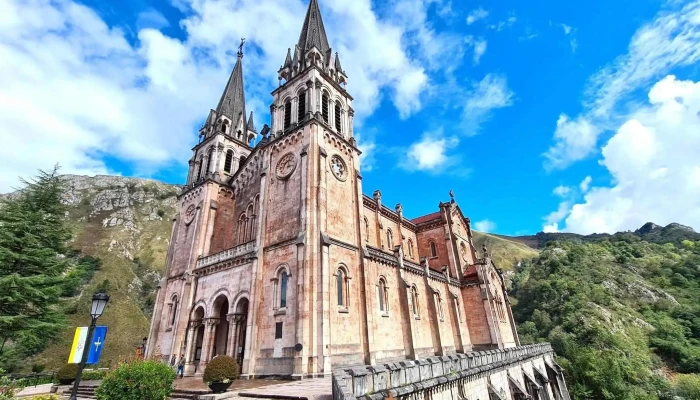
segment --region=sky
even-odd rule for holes
[[[354,131],[362,153],[363,192],[382,191],[382,202],[391,207],[400,202],[409,219],[436,211],[440,201],[449,201],[449,189],[477,230],[509,235],[563,231],[585,234],[634,230],[649,221],[662,225],[676,222],[700,229],[700,1],[656,0],[521,1],[427,0],[319,0],[330,45],[340,56],[356,112]],[[219,98],[233,66],[240,38],[246,38],[243,63],[247,108],[254,111],[257,128],[269,121],[270,92],[278,86],[277,73],[289,48],[296,44],[308,2],[299,0],[3,0],[0,11],[0,193],[18,187],[19,179],[60,163],[62,173],[107,174],[153,178],[176,184],[184,183],[198,129]]]

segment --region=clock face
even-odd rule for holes
[[[277,164],[276,170],[276,174],[279,179],[286,179],[292,174],[296,167],[296,162],[297,164],[296,158],[293,153],[288,153],[281,157]]]
[[[196,205],[192,204],[186,209],[185,214],[185,221],[187,224],[191,223],[195,216],[196,210],[195,206]]]
[[[336,178],[343,181],[347,178],[347,168],[345,163],[339,155],[335,155],[330,159],[330,164],[331,170]]]

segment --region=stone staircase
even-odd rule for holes
[[[196,400],[198,395],[206,394],[206,392],[191,390],[186,390],[174,389],[168,399],[171,400]],[[80,385],[78,389],[77,394],[78,400],[92,400],[96,399],[95,391],[98,387],[93,385],[85,386]],[[70,389],[62,392],[62,398],[67,399],[69,398],[71,393]]]

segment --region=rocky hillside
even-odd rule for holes
[[[65,175],[67,189],[63,201],[70,206],[69,217],[75,234],[72,247],[100,259],[103,263],[91,281],[66,310],[72,326],[86,326],[89,322],[88,312],[91,295],[100,287],[105,287],[111,297],[109,307],[99,322],[109,327],[103,358],[105,364],[114,363],[119,355],[132,354],[147,333],[155,295],[155,287],[163,272],[166,253],[171,230],[171,221],[175,213],[176,196],[180,191],[180,187],[151,180],[110,176],[87,177],[83,176]],[[51,345],[32,362],[46,363],[48,370],[64,364],[67,359],[73,332],[72,328],[63,332],[59,341]]]

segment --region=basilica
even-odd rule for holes
[[[280,86],[272,92],[271,120],[258,131],[252,114],[246,111],[242,43],[233,70],[215,109],[211,110],[199,132],[200,141],[193,149],[186,185],[178,199],[178,212],[173,223],[164,276],[160,284],[148,338],[147,354],[169,360],[185,357],[185,375],[200,375],[211,358],[224,353],[238,359],[243,377],[277,376],[298,379],[330,375],[333,370],[345,367],[495,349],[506,350],[520,345],[501,273],[493,264],[486,249],[474,249],[470,221],[450,191],[433,213],[408,220],[400,203],[388,208],[379,190],[364,194],[358,143],[354,137],[351,87],[339,54],[330,47],[317,0],[311,0],[296,44],[288,51],[279,70]]]

